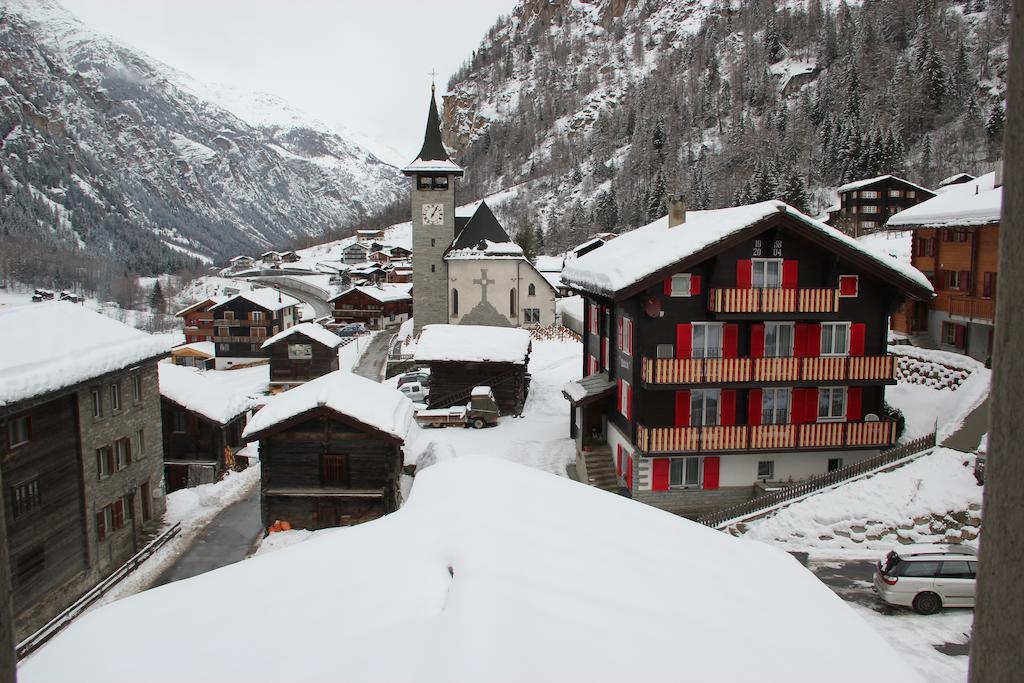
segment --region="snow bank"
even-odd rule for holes
[[[524,364],[530,352],[530,334],[526,329],[488,326],[435,324],[425,326],[419,338],[413,359],[417,362],[452,361],[463,362],[483,362]]]
[[[257,395],[265,394],[269,387],[269,364],[227,371],[203,371],[162,361],[158,366],[160,391],[162,396],[189,410],[200,414],[220,424],[226,424],[239,415],[254,407],[257,403]]]
[[[358,681],[587,681],[668,680],[681,674],[694,680],[838,681],[921,680],[865,622],[791,556],[762,544],[738,539],[627,499],[491,458],[468,458],[441,464],[423,471],[406,507],[380,520],[321,533],[296,545],[144,593],[88,614],[22,665],[18,678],[24,683],[73,679],[82,683],[138,680],[140,670],[154,683],[189,680],[322,681],[343,678]],[[216,615],[217,633],[242,634],[260,645],[241,657],[225,656],[223,640],[195,627],[197,615]],[[610,657],[638,637],[642,655]],[[111,632],[119,633],[117,657],[108,655]],[[871,655],[836,658],[836,643],[846,651]],[[188,656],[166,657],[166,646],[171,643]],[[785,596],[785,611],[765,596]],[[124,629],[124,624],[144,624],[146,629]]]

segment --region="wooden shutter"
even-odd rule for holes
[[[747,421],[749,425],[760,425],[762,418],[762,389],[753,389],[748,392],[748,419]]]
[[[736,425],[736,390],[729,389],[721,391],[720,418],[720,424],[726,426]]]
[[[964,348],[966,339],[966,327],[962,325],[955,325],[955,345],[959,348]]]
[[[858,276],[854,275],[841,275],[839,279],[839,288],[841,296],[856,296],[858,293]]]
[[[985,272],[983,275],[983,291],[982,296],[986,298],[994,298],[995,292],[996,273],[992,272]]]
[[[667,296],[671,296],[672,292],[672,277],[670,276],[664,280],[663,285],[663,293]]]
[[[627,486],[631,491],[633,487],[633,461],[632,454],[627,454],[626,463],[626,480]]]
[[[106,535],[106,531],[104,513],[102,509],[96,513],[96,522],[98,538],[101,542],[105,539]]]
[[[714,490],[719,488],[719,472],[720,458],[716,456],[714,457],[704,457],[704,474],[703,489],[708,490]]]
[[[782,287],[785,289],[796,289],[798,286],[798,260],[783,260]]]
[[[806,351],[809,325],[805,323],[798,323],[795,325],[794,336],[794,356],[799,357],[805,357],[808,355]]]
[[[865,348],[866,326],[864,323],[853,323],[850,328],[849,355],[854,356],[861,356],[865,355]]]
[[[692,325],[688,323],[676,325],[676,358],[690,358],[692,354]]]
[[[701,294],[701,275],[692,274],[690,278],[690,292],[691,296],[696,296]]]
[[[623,460],[624,450],[621,444],[618,444],[616,450],[616,473],[621,476],[624,470],[624,464]]]
[[[760,358],[764,356],[765,348],[765,325],[762,323],[756,323],[751,326],[750,356],[754,358]]]
[[[809,423],[813,423],[817,421],[818,413],[818,388],[807,388],[804,393],[804,422]]]
[[[752,261],[748,259],[749,260],[739,260],[737,263],[736,287],[740,289],[750,289],[752,286]]]
[[[736,358],[738,355],[738,324],[732,323],[723,325],[723,340],[722,355],[726,358]]]
[[[666,491],[669,487],[670,460],[666,458],[652,459],[652,490],[657,491]]]
[[[847,389],[847,410],[846,417],[848,421],[859,421],[862,417],[862,388],[856,387]]]
[[[687,390],[675,392],[675,427],[685,427],[690,425],[690,392]]]
[[[821,338],[821,323],[809,324],[807,330],[807,335],[805,355],[809,357],[815,357],[820,356]]]
[[[630,384],[626,383],[625,385],[626,401],[626,415],[627,419],[632,420],[633,416],[632,405],[632,388]]]
[[[970,271],[960,271],[959,275],[960,283],[960,291],[970,291]]]
[[[124,512],[123,499],[118,499],[113,505],[113,525],[115,529],[121,529],[124,525]]]

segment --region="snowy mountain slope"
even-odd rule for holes
[[[183,262],[181,253],[216,259],[355,223],[407,191],[399,172],[357,144],[270,99],[249,96],[249,105],[239,93],[217,97],[192,79],[138,51],[88,29],[52,0],[1,0],[0,5],[0,150],[2,161],[0,184],[15,198],[10,233],[24,241],[41,238],[62,249],[76,243],[95,253],[109,254],[137,270],[167,269]]]

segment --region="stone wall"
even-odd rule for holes
[[[448,322],[447,271],[442,255],[455,237],[455,195],[454,190],[455,176],[448,176],[449,190],[419,190],[414,179],[411,195],[413,243],[413,314],[417,334],[426,324],[442,324]],[[422,224],[422,208],[423,204],[442,204],[444,208],[444,221],[442,226]]]

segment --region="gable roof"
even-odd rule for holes
[[[491,242],[496,244],[509,243],[514,244],[509,236],[486,203],[482,201],[474,213],[459,232],[447,251],[462,249],[476,248],[482,241]]]
[[[882,181],[891,179],[912,187],[917,190],[925,192],[931,195],[935,195],[935,192],[899,177],[894,176],[890,174],[880,176],[851,182],[843,185],[836,189],[837,193],[841,194],[874,184]]]
[[[407,287],[400,287],[394,286],[389,283],[382,283],[381,287],[375,286],[361,285],[352,287],[336,295],[327,301],[333,302],[354,291],[364,294],[382,303],[412,299]]]
[[[193,311],[206,305],[212,306],[226,301],[229,297],[225,295],[215,295],[198,301],[175,313],[175,316],[180,316]]]
[[[888,219],[887,228],[937,227],[962,227],[988,225],[999,223],[1001,215],[1003,187],[995,187],[995,173],[989,173],[968,182],[948,186],[945,192],[893,215]]]
[[[938,188],[943,188],[949,185],[968,182],[975,179],[976,177],[970,174],[961,172],[954,174],[943,179],[938,184]]]
[[[269,338],[261,345],[261,349],[265,349],[278,342],[294,335],[302,335],[331,349],[337,348],[342,342],[341,338],[327,330],[320,325],[312,322],[307,322],[290,327]]]
[[[436,105],[434,89],[432,85],[426,128],[422,147],[415,160],[402,170],[403,174],[410,175],[421,172],[441,172],[461,176],[464,172],[458,165],[451,161],[443,143],[440,130],[440,119]]]
[[[255,406],[259,400],[258,396],[266,392],[269,386],[269,366],[265,365],[228,371],[205,371],[161,361],[158,365],[159,387],[162,397],[190,411],[197,413],[218,424],[225,425]]]
[[[805,215],[780,201],[773,201],[722,209],[688,212],[685,223],[669,229],[667,216],[647,225],[621,235],[600,248],[567,263],[562,275],[563,282],[592,293],[623,298],[647,287],[671,269],[697,263],[709,257],[714,251],[762,230],[767,221],[782,217],[808,237],[816,239],[846,258],[861,262],[877,271],[880,276],[922,298],[932,297],[933,289],[927,278],[915,268],[876,251],[831,227]]]
[[[530,332],[522,328],[470,325],[431,324],[424,327],[417,344],[413,359],[417,362],[483,362],[525,364],[531,348]]]
[[[220,308],[240,298],[245,299],[266,310],[275,312],[284,308],[297,305],[302,302],[278,290],[270,288],[261,288],[255,290],[239,293],[213,306],[211,310]]]

